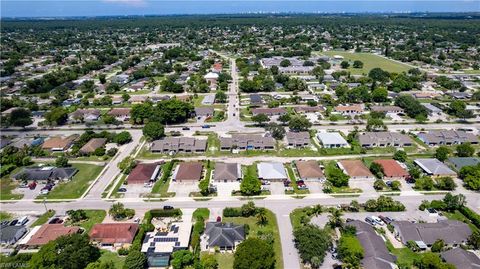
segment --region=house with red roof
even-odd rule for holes
[[[408,171],[403,167],[395,160],[391,159],[382,159],[378,160],[375,160],[374,163],[376,163],[380,165],[383,169],[384,179],[405,179],[410,176],[409,175]]]
[[[101,247],[111,249],[128,248],[132,243],[137,232],[138,232],[139,226],[137,223],[101,223],[99,224],[95,224],[89,234],[90,238],[93,242]]]
[[[160,163],[138,163],[132,170],[127,178],[128,185],[129,184],[142,184],[146,183],[155,182],[160,172],[161,168]]]

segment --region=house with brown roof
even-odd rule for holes
[[[175,169],[173,175],[173,180],[180,183],[192,183],[196,184],[197,182],[201,180],[203,172],[203,164],[200,162],[181,162]]]
[[[112,249],[127,248],[131,245],[138,230],[140,226],[136,223],[100,223],[93,226],[89,234],[91,241],[99,245],[100,247]]]
[[[310,136],[309,132],[287,132],[286,137],[288,144],[289,147],[297,148],[300,147],[309,147],[310,145]]]
[[[334,112],[342,115],[349,116],[354,115],[358,115],[364,113],[364,106],[359,104],[355,104],[353,105],[339,105],[334,108]]]
[[[279,107],[275,107],[277,108],[255,108],[251,109],[253,116],[261,114],[266,114],[264,115],[270,116],[283,115],[287,113],[287,111],[285,108]]]
[[[158,163],[138,163],[132,170],[127,178],[127,182],[129,185],[132,184],[142,184],[146,183],[155,182],[160,172],[161,168],[160,164]]]
[[[296,106],[298,107],[294,107],[295,112],[298,113],[302,114],[303,113],[310,113],[321,112],[325,110],[322,106]]]
[[[371,106],[370,109],[373,112],[390,113],[403,113],[404,111],[405,110],[397,106]]]
[[[29,239],[25,244],[26,246],[33,247],[39,247],[46,244],[51,241],[56,239],[62,236],[67,235],[78,233],[81,231],[81,228],[77,226],[69,226],[67,227],[62,224],[45,224],[41,226],[36,226],[31,232],[32,236]]]
[[[106,114],[113,116],[118,121],[122,121],[122,122],[131,120],[130,119],[130,108],[113,108]]]
[[[216,162],[215,164],[215,168],[213,174],[213,181],[216,182],[236,182],[242,179],[242,173],[240,164],[234,163],[228,163]]]
[[[79,151],[81,154],[85,154],[87,155],[93,153],[96,149],[104,147],[107,141],[107,139],[105,138],[91,138],[82,148],[81,147]]]
[[[301,180],[308,181],[318,181],[322,182],[325,181],[325,177],[321,168],[317,162],[318,161],[310,160],[308,161],[295,161],[294,164],[299,176]]]
[[[344,172],[346,174],[352,179],[374,179],[374,176],[370,171],[363,163],[361,160],[343,160],[338,162],[337,163],[337,164]]]
[[[75,140],[78,136],[76,135],[70,135],[72,136],[64,137],[52,137],[46,140],[42,145],[42,149],[46,150],[55,151],[65,151],[69,149]]]
[[[77,109],[76,111],[69,114],[69,121],[74,122],[93,122],[98,120],[101,114],[100,110],[96,109]]]
[[[376,160],[372,162],[379,164],[382,167],[384,176],[384,179],[405,179],[410,176],[409,175],[408,171],[401,165],[396,160],[390,159],[379,159],[381,160]]]

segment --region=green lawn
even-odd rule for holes
[[[276,265],[275,263],[275,268],[279,269],[283,268],[283,260],[281,243],[278,228],[277,222],[274,213],[267,209],[267,213],[268,223],[263,226],[258,224],[256,217],[252,216],[247,218],[243,217],[224,217],[223,222],[231,222],[240,225],[248,224],[250,229],[248,237],[256,237],[259,231],[266,232],[272,232],[274,239],[274,246]],[[220,269],[224,267],[219,266]]]
[[[7,212],[1,211],[0,212],[0,221],[9,220],[13,218],[13,215]]]
[[[24,194],[15,194],[11,192],[16,188],[17,184],[16,182],[9,178],[9,176],[6,176],[1,179],[0,180],[0,200],[17,200],[22,198]]]
[[[75,199],[81,197],[84,192],[86,191],[89,186],[97,177],[104,167],[95,165],[87,164],[73,164],[71,165],[79,170],[75,175],[69,182],[61,183],[54,187],[50,193],[46,195],[47,199]],[[43,198],[43,196],[40,196],[36,198]]]
[[[221,269],[231,269],[233,268],[234,258],[234,254],[232,253],[215,253],[214,255],[218,263],[218,268]],[[204,255],[207,253],[203,254],[202,252],[202,255]]]
[[[175,195],[175,193],[169,193],[168,191],[170,180],[170,176],[172,172],[175,165],[175,161],[171,161],[166,163],[162,166],[162,177],[157,180],[152,189],[152,193],[153,195],[158,194],[162,197],[171,197]]]
[[[94,225],[94,224],[101,223],[104,219],[106,216],[106,212],[103,210],[84,210],[87,216],[87,220],[77,223],[72,223],[72,225],[77,225],[85,229],[86,233],[88,233]]]
[[[210,215],[210,212],[208,208],[197,208],[193,213],[192,219],[195,220],[201,217],[205,220],[209,220],[208,219]]]
[[[327,51],[320,53],[328,56],[339,55],[343,56],[345,61],[346,60],[350,62],[350,67],[347,69],[353,74],[363,74],[367,75],[370,70],[377,67],[381,68],[386,71],[391,72],[400,73],[408,70],[412,68],[405,64],[399,63],[392,60],[387,59],[377,55],[369,53],[353,53],[341,51]],[[359,60],[363,62],[364,65],[363,68],[353,68],[352,65],[354,60]]]
[[[49,219],[55,215],[55,211],[53,210],[48,210],[47,212],[42,215],[31,225],[32,227],[42,225],[46,223]]]
[[[99,259],[99,261],[113,261],[114,265],[114,269],[122,269],[124,264],[125,258],[126,257],[119,256],[117,253],[106,250],[101,250],[101,256]]]
[[[294,190],[295,193],[298,194],[307,194],[309,193],[309,189],[303,190],[298,189],[297,183],[297,178],[295,173],[292,167],[292,164],[285,164],[285,165],[288,175],[289,178],[292,183]]]

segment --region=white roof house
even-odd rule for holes
[[[257,164],[258,173],[258,177],[261,179],[268,180],[286,180],[287,176],[283,164],[278,162],[261,162]]]
[[[438,176],[456,176],[456,172],[455,172],[448,167],[437,159],[432,158],[429,158],[425,159],[417,159],[414,161],[423,171],[429,175]]]
[[[215,101],[215,94],[211,94],[207,95],[203,98],[202,103],[204,105],[213,105]]]
[[[219,77],[220,76],[216,73],[210,72],[208,73],[203,77],[208,80],[209,79],[218,79]]]
[[[348,146],[348,142],[337,132],[331,132],[329,133],[319,133],[317,134],[317,138],[323,146],[325,148],[335,148],[346,147]]]

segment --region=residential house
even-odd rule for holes
[[[439,108],[429,103],[421,103],[426,109],[429,115],[440,115],[443,111]]]
[[[127,178],[127,182],[129,185],[132,184],[140,184],[151,183],[156,181],[161,169],[161,167],[160,163],[138,163],[132,170]]]
[[[139,229],[139,224],[135,223],[96,223],[92,228],[89,234],[90,239],[95,243],[101,247],[110,249],[115,250],[123,248],[127,248],[131,245],[133,241],[135,236]]]
[[[303,147],[309,147],[310,145],[310,136],[309,132],[287,132],[286,136],[289,148],[290,147],[296,148]]]
[[[176,167],[173,173],[173,177],[172,177],[175,182],[182,183],[198,183],[202,177],[203,171],[203,166],[201,162],[182,162]]]
[[[27,228],[23,225],[20,226],[14,225],[5,224],[0,226],[0,244],[9,245],[13,245],[18,241],[27,233]]]
[[[363,250],[363,257],[361,261],[361,267],[371,269],[393,269],[398,268],[395,263],[396,261],[396,256],[392,255],[388,250],[382,237],[378,235],[372,226],[364,222],[358,220],[354,220],[346,223],[347,226],[352,226],[356,228],[356,236],[362,246]]]
[[[389,113],[393,113],[395,114],[399,113],[403,113],[404,111],[405,110],[397,106],[371,106],[370,109],[373,112]]]
[[[40,247],[46,244],[51,241],[56,239],[62,236],[74,234],[79,233],[82,231],[80,227],[76,226],[66,226],[62,223],[63,224],[46,224],[39,226],[34,227],[30,232],[25,238],[21,240],[21,244],[25,245],[29,247]]]
[[[324,111],[324,108],[321,106],[296,106],[298,107],[294,107],[295,112],[300,114],[309,113],[315,113]]]
[[[64,181],[69,180],[76,174],[78,170],[73,167],[64,167],[62,168],[52,167],[30,167],[24,168],[18,173],[12,176],[15,180],[43,181],[47,181],[64,180]]]
[[[107,114],[112,116],[118,121],[122,122],[129,121],[130,119],[130,108],[112,108]]]
[[[448,159],[448,162],[456,169],[454,170],[460,171],[460,169],[466,166],[475,166],[479,164],[480,164],[480,158],[476,157],[452,157]]]
[[[279,107],[275,107],[277,108],[255,108],[251,109],[252,115],[255,116],[260,114],[264,114],[268,116],[276,116],[283,115],[287,113],[287,111],[285,108]]]
[[[203,140],[189,137],[166,137],[159,140],[156,140],[152,142],[150,149],[152,152],[159,153],[196,153],[205,152],[207,147],[207,140]]]
[[[237,182],[241,180],[242,178],[242,174],[241,165],[236,163],[228,163],[216,162],[215,164],[215,168],[213,174],[213,181],[216,182]]]
[[[479,142],[478,137],[471,133],[468,133],[464,131],[450,130],[434,130],[436,131],[423,132],[419,133],[418,138],[425,143],[430,146],[447,145],[453,145],[460,144],[468,142],[472,144],[478,144]]]
[[[128,101],[128,103],[133,104],[140,104],[144,103],[149,99],[148,96],[142,95],[132,95]]]
[[[209,94],[205,96],[202,101],[202,105],[213,105],[215,102],[215,94]]]
[[[170,255],[176,251],[188,249],[192,228],[192,224],[190,220],[184,220],[181,222],[171,222],[167,228],[158,228],[151,232],[147,232],[143,241],[141,252],[145,253],[149,269],[150,268],[167,268],[170,263]]]
[[[457,246],[466,243],[472,232],[468,225],[463,222],[455,220],[440,220],[435,223],[413,223],[409,221],[395,221],[391,223],[394,228],[394,234],[405,246],[409,241],[420,242],[416,244],[422,245],[422,243],[428,247],[432,246],[434,242],[440,239],[444,241],[445,245],[450,246]]]
[[[413,141],[408,135],[399,133],[391,132],[366,132],[359,135],[358,138],[361,146],[365,148],[382,147],[404,147],[413,145]]]
[[[244,240],[246,236],[243,225],[236,225],[232,223],[212,222],[207,222],[206,227],[201,239],[202,241],[202,251],[207,251],[214,252],[217,248],[221,251],[234,251],[239,244]]]
[[[232,137],[220,137],[220,150],[230,150],[234,149],[243,150],[271,150],[275,149],[275,140],[271,137],[264,137],[260,135],[250,134],[232,134]]]
[[[318,181],[323,182],[325,181],[325,177],[322,170],[317,161],[313,160],[308,160],[310,161],[296,161],[294,162],[295,168],[296,168],[300,179],[306,181]]]
[[[70,135],[72,136],[64,137],[52,137],[44,141],[42,145],[42,149],[52,151],[65,151],[69,149],[78,136],[76,135]]]
[[[359,104],[354,104],[356,105],[339,105],[334,108],[334,112],[345,116],[350,116],[359,115],[363,113],[364,113],[364,106]]]
[[[480,269],[480,258],[472,251],[466,250],[462,248],[458,247],[442,252],[441,255],[442,259],[447,263],[455,266],[455,268],[462,269]]]
[[[378,164],[382,167],[384,176],[384,179],[405,179],[409,177],[409,174],[405,167],[401,165],[398,161],[391,159],[382,159],[378,160],[374,160],[373,162]]]
[[[97,121],[100,117],[101,113],[100,110],[96,109],[77,109],[76,111],[69,114],[69,121],[74,122],[93,122]]]
[[[258,176],[259,179],[274,181],[283,181],[288,179],[287,176],[285,169],[282,163],[278,162],[261,162],[257,164]]]
[[[214,115],[214,108],[212,107],[197,107],[193,110],[195,110],[195,115],[198,117],[210,117]]]
[[[105,138],[91,138],[86,144],[80,148],[79,152],[82,154],[86,154],[86,155],[94,153],[96,149],[104,147],[107,141],[107,139]]]
[[[328,133],[317,133],[317,138],[324,148],[338,148],[347,147],[349,146],[347,141],[337,132],[330,132]]]
[[[374,175],[371,173],[369,169],[365,166],[361,160],[344,160],[337,162],[337,164],[344,172],[346,174],[352,179],[362,179],[371,180],[375,179]]]
[[[417,159],[414,161],[427,175],[434,176],[456,176],[456,173],[443,163],[441,162],[437,159],[429,158],[425,158],[427,159]]]
[[[262,98],[260,94],[250,94],[249,96],[250,102],[250,106],[260,106],[264,103],[263,102]]]

